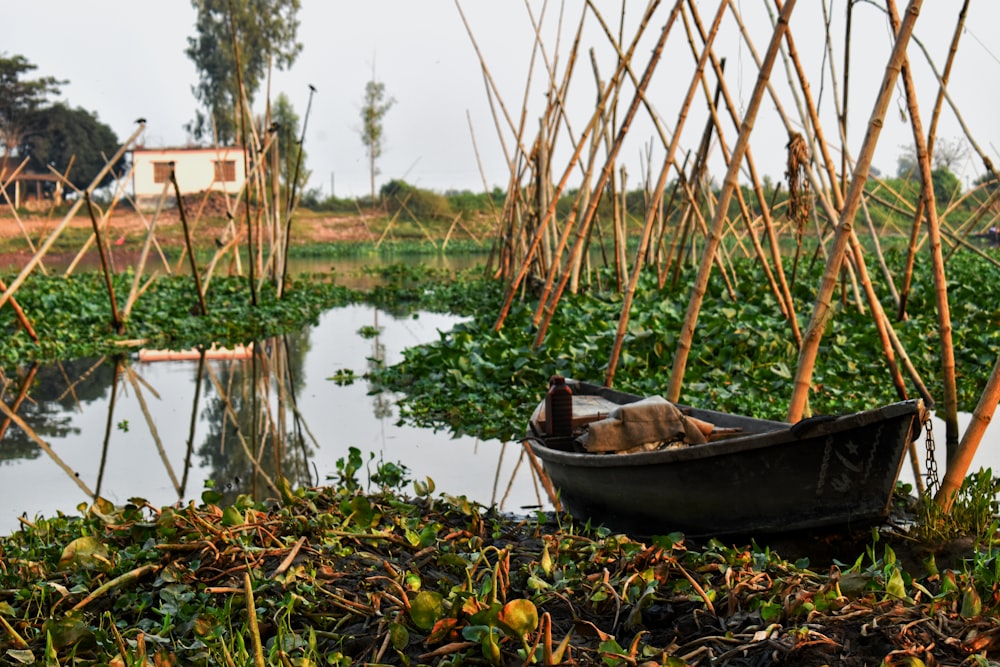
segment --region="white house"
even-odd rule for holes
[[[171,168],[175,173],[181,195],[200,193],[211,190],[234,195],[243,187],[246,178],[244,152],[240,146],[225,147],[137,148],[132,150],[132,177],[133,193],[137,206],[143,209],[154,209],[166,189],[166,203],[171,205],[176,202],[175,191],[170,181]]]

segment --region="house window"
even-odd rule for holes
[[[171,162],[153,162],[153,173],[154,183],[158,184],[167,182],[170,180],[171,168]]]
[[[216,161],[214,164],[214,178],[216,181],[227,182],[233,182],[236,180],[235,161],[231,160],[225,161]]]

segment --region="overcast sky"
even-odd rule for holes
[[[480,63],[455,0],[303,0],[299,38],[304,48],[289,72],[275,72],[270,94],[286,93],[301,117],[306,111],[310,84],[316,87],[305,143],[312,187],[344,197],[368,194],[368,174],[358,119],[365,83],[375,74],[396,102],[384,122],[385,142],[378,185],[395,177],[434,190],[506,187],[509,171],[490,107]],[[189,140],[183,127],[194,116],[196,71],[184,52],[196,18],[188,0],[34,0],[20,4],[8,21],[1,49],[8,55],[21,54],[39,67],[34,74],[65,79],[61,100],[96,113],[123,140],[132,133],[137,116],[148,119],[144,143],[150,147],[183,145]],[[541,52],[532,67],[533,16],[542,23],[545,58],[556,61],[561,79],[584,4],[578,0],[564,2],[459,0],[508,114],[516,125],[525,107],[526,144],[535,136],[547,86]],[[978,145],[999,162],[1000,2],[973,0],[948,89]],[[859,2],[854,10],[849,99],[848,151],[858,154],[891,45],[884,12],[869,2]],[[824,64],[823,17],[821,0],[799,0],[790,26],[821,107],[825,136],[838,145],[831,74]],[[665,126],[674,129],[695,67],[682,23],[676,23],[647,95]],[[589,50],[593,48],[602,80],[614,72],[613,52],[592,13],[587,18],[567,101],[570,128],[578,137],[593,110],[596,86]],[[757,74],[751,53],[740,39],[731,14],[725,15],[715,51],[727,59],[726,80],[737,105],[748,103]],[[766,98],[754,129],[752,148],[759,172],[782,179],[787,132]],[[961,4],[959,0],[926,1],[915,32],[942,68]],[[901,86],[897,87],[873,166],[893,174],[901,146],[913,143]],[[630,189],[642,178],[651,141],[654,180],[665,150],[642,112],[618,161],[627,165]],[[765,0],[735,0],[760,55],[766,50],[771,29]],[[921,50],[910,47],[925,129],[938,88]],[[674,2],[664,0],[633,57],[637,76],[641,72]],[[682,132],[681,151],[695,150],[705,123],[705,99],[699,91]],[[826,0],[832,18],[833,58],[841,71],[846,0]],[[787,112],[798,119],[782,63],[771,76]],[[635,33],[644,2],[628,1],[622,31],[627,43]],[[938,135],[953,142],[964,137],[953,112],[945,107]],[[562,134],[553,163],[556,181],[562,174],[571,136]],[[971,150],[969,159],[957,169],[965,184],[984,171]],[[621,4],[603,1],[595,3],[617,33]],[[710,24],[718,2],[700,0],[701,20]],[[511,151],[514,135],[502,119],[504,143]],[[628,87],[619,105],[621,116],[632,97]],[[735,132],[727,122],[726,143],[735,143]],[[482,175],[473,149],[473,136],[482,165]],[[263,109],[263,90],[256,106]]]

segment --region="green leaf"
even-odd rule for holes
[[[982,603],[979,595],[975,588],[970,585],[964,590],[963,595],[961,609],[960,613],[963,618],[973,618],[981,615],[982,611]]]
[[[232,527],[242,525],[245,521],[243,516],[237,508],[233,506],[228,506],[223,512],[222,520],[221,522],[223,526]]]
[[[436,622],[444,616],[443,598],[439,593],[431,591],[420,591],[410,604],[410,618],[418,628],[425,631],[429,631],[433,628]]]

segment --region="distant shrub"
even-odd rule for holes
[[[454,212],[448,199],[441,194],[415,187],[401,180],[391,180],[381,188],[380,193],[388,213],[394,215],[398,213],[400,219],[433,220],[447,220],[454,216]]]
[[[306,191],[302,196],[299,204],[303,207],[315,211],[325,211],[341,213],[354,212],[358,210],[358,203],[353,199],[341,199],[334,196],[323,197],[321,190],[317,188],[313,188]]]

